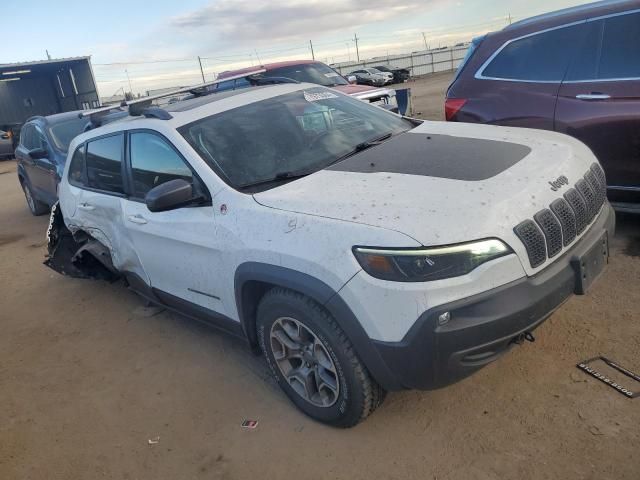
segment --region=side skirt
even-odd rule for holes
[[[239,322],[216,312],[163,291],[149,286],[139,276],[134,273],[128,272],[125,277],[131,289],[150,302],[174,312],[185,316],[215,328],[242,340],[248,344],[248,340]]]

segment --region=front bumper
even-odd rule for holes
[[[596,221],[582,239],[561,257],[535,276],[525,277],[500,287],[466,298],[432,308],[422,314],[400,342],[372,341],[379,360],[372,372],[375,378],[381,378],[383,386],[392,390],[401,388],[420,389],[431,389],[448,385],[473,373],[485,365],[495,360],[512,346],[514,338],[537,327],[576,291],[578,284],[572,260],[585,255],[602,237],[605,231],[612,238],[615,228],[615,214],[610,205],[606,202]],[[451,318],[445,325],[438,325],[438,317],[445,312],[450,312]]]

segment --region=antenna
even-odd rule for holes
[[[260,65],[262,65],[262,62],[258,54],[257,49],[254,48],[254,51],[257,59]]]

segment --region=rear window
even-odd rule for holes
[[[481,73],[483,77],[499,79],[528,81],[559,82],[563,80],[572,54],[577,46],[581,44],[584,34],[584,24],[580,24],[539,33],[513,41],[504,47]]]
[[[83,146],[78,147],[74,153],[70,165],[68,175],[69,182],[73,185],[80,187],[86,186],[85,163],[85,145],[81,145]]]
[[[264,77],[286,77],[301,82],[305,82],[312,83],[328,87],[332,87],[338,85],[347,85],[348,83],[341,75],[331,68],[324,64],[320,63],[311,63],[291,66],[281,67],[270,70],[262,74]]]
[[[88,124],[87,118],[72,118],[49,126],[49,133],[56,147],[64,152],[67,152],[71,141],[78,135],[84,132],[85,128]]]
[[[457,79],[466,65],[472,57],[477,50],[478,47],[486,37],[486,35],[482,35],[484,36],[475,37],[470,44],[464,57],[458,67],[454,76],[452,83]]]
[[[122,171],[121,167],[123,154],[123,134],[119,134],[101,138],[88,143],[86,154],[86,169],[88,186],[92,188],[104,191],[122,194],[124,191]]]

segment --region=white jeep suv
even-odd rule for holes
[[[98,126],[73,140],[49,230],[49,266],[65,274],[83,277],[120,277],[144,298],[242,337],[254,348],[261,349],[271,370],[290,399],[310,417],[342,428],[357,424],[381,404],[388,390],[437,388],[469,375],[523,339],[573,294],[583,294],[608,262],[608,238],[614,231],[614,214],[606,199],[604,173],[591,152],[581,142],[552,132],[444,122],[421,122],[398,116],[322,86],[288,83],[210,94],[160,107],[130,105],[129,115],[109,123],[100,120],[101,111],[90,115]]]

